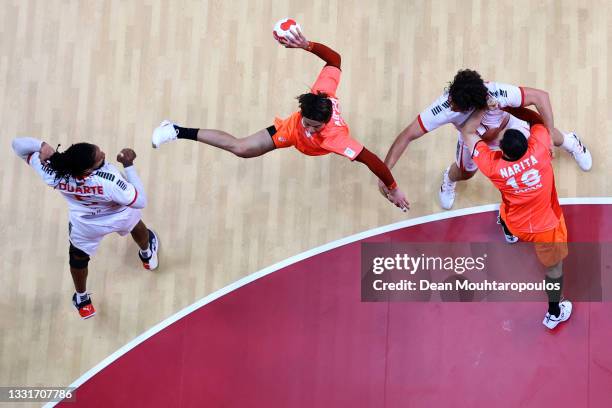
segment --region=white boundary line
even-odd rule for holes
[[[498,204],[488,204],[479,206],[450,211],[442,212],[398,222],[359,233],[331,242],[296,255],[256,272],[226,286],[188,306],[149,329],[129,342],[82,375],[69,386],[77,388],[120,357],[146,340],[177,321],[198,309],[227,294],[254,281],[288,266],[327,251],[374,236],[417,225],[452,218],[497,210],[499,206]],[[612,197],[580,197],[578,198],[563,198],[559,200],[562,205],[607,205],[612,204]],[[47,408],[54,407],[58,402],[50,402],[43,407]]]

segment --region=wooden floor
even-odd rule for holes
[[[297,108],[294,97],[308,89],[322,64],[317,58],[300,50],[285,50],[273,41],[270,30],[277,19],[291,15],[301,23],[308,38],[326,43],[343,54],[343,76],[339,92],[345,117],[355,137],[382,157],[399,131],[438,96],[459,67],[476,68],[485,78],[549,90],[558,127],[577,131],[591,148],[595,165],[589,174],[582,173],[566,153],[558,152],[555,164],[559,194],[563,196],[612,196],[612,116],[609,101],[612,88],[612,3],[606,0],[494,1],[268,1],[151,1],[3,0],[0,5],[0,161],[0,365],[0,385],[65,386],[138,334],[192,302],[250,273],[305,250],[366,229],[441,210],[436,201],[442,171],[453,159],[457,131],[447,126],[415,142],[393,171],[412,203],[411,213],[403,214],[381,198],[366,167],[336,156],[306,157],[291,149],[273,152],[261,158],[244,160],[203,145],[182,141],[154,151],[150,146],[150,133],[164,117],[195,127],[214,127],[243,136],[271,125],[274,115],[285,116]],[[45,187],[9,147],[15,135],[33,135],[56,145],[88,140],[101,146],[110,159],[123,147],[132,146],[139,154],[136,164],[150,198],[143,220],[158,232],[162,241],[161,268],[152,274],[140,268],[135,244],[118,236],[108,236],[90,265],[89,286],[99,315],[88,321],[80,321],[69,300],[74,290],[68,269],[67,207],[60,195]],[[481,175],[459,187],[456,208],[498,201],[498,194]]]

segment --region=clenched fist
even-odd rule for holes
[[[123,164],[124,167],[129,167],[133,165],[133,162],[137,156],[133,149],[129,148],[125,148],[121,150],[117,156],[117,161]]]

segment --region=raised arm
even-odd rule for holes
[[[306,50],[316,55],[320,58],[325,61],[327,66],[333,66],[341,70],[341,56],[337,52],[330,48],[322,44],[314,42],[308,42]]]
[[[15,153],[22,159],[27,161],[31,154],[36,153],[40,153],[40,160],[44,162],[53,154],[55,150],[51,146],[45,142],[31,137],[18,137],[13,139],[12,143],[12,147]]]
[[[341,56],[334,50],[322,44],[308,41],[301,32],[298,30],[294,32],[294,38],[280,38],[279,42],[288,48],[301,48],[316,55],[324,61],[325,61],[326,65],[333,66],[341,70]]]
[[[118,154],[117,159],[124,167],[127,180],[135,189],[133,199],[129,198],[127,199],[132,201],[125,203],[124,193],[117,191],[117,200],[120,204],[127,205],[133,208],[140,209],[145,208],[147,204],[147,196],[143,185],[133,164],[137,154],[131,149],[125,148]]]

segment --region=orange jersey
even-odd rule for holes
[[[528,150],[522,158],[514,162],[503,159],[501,151],[493,151],[483,142],[478,142],[473,153],[473,160],[484,175],[488,177],[500,192],[502,197],[502,206],[500,210],[509,230],[515,233],[537,233],[547,231],[556,228],[562,215],[556,193],[550,148],[550,137],[547,129],[542,125],[538,124],[531,127],[531,135],[528,141]]]
[[[312,93],[323,92],[327,94],[332,102],[333,110],[331,119],[319,132],[312,134],[306,131],[302,123],[302,116],[299,110],[286,119],[276,118],[274,124],[277,132],[272,137],[276,147],[281,148],[293,146],[302,153],[313,156],[334,153],[341,155],[353,160],[357,157],[363,148],[362,144],[351,138],[349,128],[341,116],[339,102],[336,96],[336,90],[340,82],[341,70],[332,66],[325,66],[321,71],[316,81],[312,87]]]

